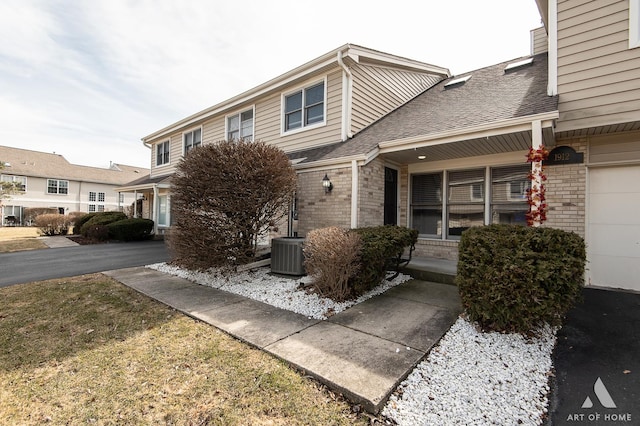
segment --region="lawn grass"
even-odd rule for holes
[[[348,404],[315,382],[302,376],[277,359],[238,341],[210,326],[192,319],[128,288],[100,273],[78,277],[12,286],[0,289],[0,417],[7,424],[156,424],[179,425],[240,425],[257,424],[292,425],[367,424],[366,417],[356,418]]]
[[[18,251],[27,250],[42,249],[47,248],[43,241],[39,239],[38,229],[34,227],[0,227],[0,253],[4,253]]]

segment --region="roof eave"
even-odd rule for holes
[[[204,110],[200,111],[148,135],[142,138],[142,142],[146,145],[149,141],[165,136],[203,120],[246,103],[262,95],[279,89],[299,79],[334,63],[338,64],[337,53],[341,52],[355,61],[359,62],[398,67],[421,72],[426,72],[448,77],[450,73],[448,69],[397,56],[351,44],[346,44],[277,77],[238,95]]]

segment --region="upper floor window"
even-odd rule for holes
[[[629,0],[629,48],[633,48],[640,47],[640,0]]]
[[[324,122],[325,118],[325,81],[321,82],[284,96],[284,132],[305,127]]]
[[[183,151],[185,155],[192,149],[197,147],[201,145],[202,141],[202,128],[198,128],[188,132],[184,132],[183,137],[184,149]]]
[[[98,192],[98,202],[105,202],[105,193],[103,192]]]
[[[170,149],[170,141],[167,140],[156,145],[156,166],[164,165],[169,163]]]
[[[227,117],[227,141],[245,139],[252,141],[254,133],[254,112],[252,108],[243,112],[233,115]]]
[[[68,194],[68,180],[47,179],[47,194]]]
[[[9,184],[10,189],[16,192],[26,192],[27,178],[26,176],[0,175],[0,182],[4,182]]]
[[[95,202],[96,200],[96,192],[89,192],[89,201],[91,202]]]

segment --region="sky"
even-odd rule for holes
[[[453,1],[409,0],[376,3],[369,0],[247,0],[240,2],[201,0],[1,0],[0,5],[0,145],[60,154],[73,164],[108,168],[110,162],[149,168],[151,152],[141,143],[141,138],[190,115],[244,92],[341,46],[350,43],[447,68],[455,75],[530,54],[530,30],[542,26],[535,0],[457,0]]]

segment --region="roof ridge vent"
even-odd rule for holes
[[[534,59],[533,57],[530,57],[525,59],[510,63],[505,66],[504,71],[506,72],[528,65],[532,63]]]
[[[470,73],[469,75],[457,78],[455,78],[452,80],[446,83],[444,87],[447,88],[453,86],[460,85],[464,83],[470,79],[472,75]]]

